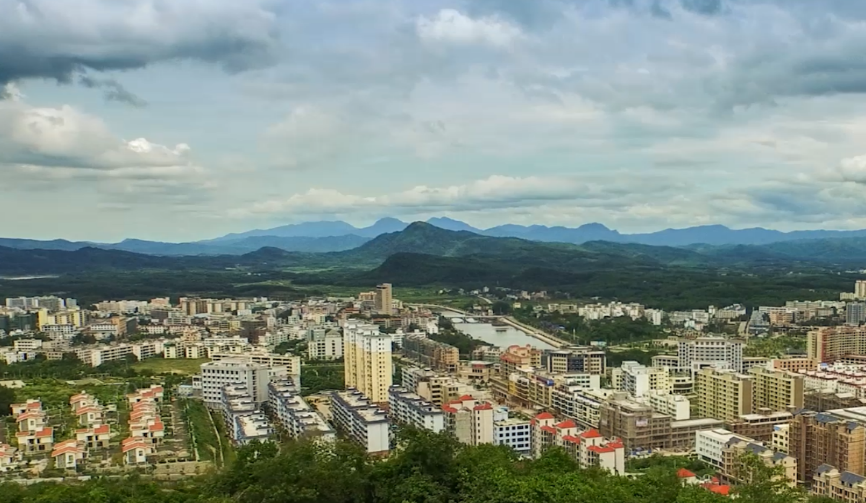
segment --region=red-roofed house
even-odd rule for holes
[[[98,448],[106,448],[109,446],[110,438],[110,429],[109,425],[105,424],[94,428],[87,428],[76,430],[76,437],[79,442],[82,442],[85,447],[89,449]]]
[[[138,464],[147,462],[147,456],[153,453],[153,446],[140,437],[130,437],[122,441],[122,450],[124,462],[126,464]]]
[[[573,421],[568,420],[557,422],[550,413],[543,413],[536,416],[531,423],[533,456],[538,457],[548,448],[552,446],[561,446],[582,467],[597,466],[617,474],[623,474],[625,470],[625,447],[619,439],[605,440],[597,430],[593,429],[581,432]]]
[[[708,482],[701,485],[702,487],[714,493],[725,496],[729,496],[731,487],[728,485],[717,482]]]
[[[494,443],[494,411],[491,403],[478,401],[467,394],[458,399],[447,403],[442,408],[444,415],[445,428],[462,442],[471,445]]]
[[[98,400],[94,397],[83,391],[81,393],[74,395],[70,398],[69,403],[73,411],[77,411],[79,409],[84,407],[98,405]]]
[[[556,428],[554,427],[556,420],[553,415],[547,412],[543,412],[535,416],[531,423],[532,435],[532,453],[533,457],[539,457],[548,447],[558,444],[556,434]]]
[[[684,468],[682,468],[677,471],[677,477],[685,484],[695,484],[698,482],[696,474]]]
[[[10,406],[12,413],[13,418],[16,418],[20,415],[28,411],[41,411],[42,409],[41,400],[28,399],[25,403],[13,404]]]
[[[7,444],[0,444],[0,471],[4,472],[12,468],[16,463],[19,457],[17,448]]]
[[[19,432],[16,434],[19,450],[26,454],[45,452],[50,452],[54,443],[53,434],[53,428],[49,427],[44,427],[40,430],[36,431]]]
[[[75,469],[78,464],[85,458],[85,449],[76,439],[71,439],[59,443],[55,445],[51,455],[54,459],[56,468],[65,469]]]
[[[22,432],[35,431],[42,429],[45,425],[45,413],[40,410],[29,410],[17,416],[16,420],[18,424],[18,431]]]
[[[89,427],[99,425],[104,422],[104,412],[102,406],[96,405],[89,405],[78,408],[75,413],[78,418],[78,423],[80,426]]]

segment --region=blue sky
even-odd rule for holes
[[[0,0],[0,39],[0,236],[112,240],[130,237],[178,241],[208,238],[229,232],[318,219],[341,219],[364,225],[386,215],[408,220],[447,215],[481,227],[505,223],[569,225],[597,222],[628,232],[714,223],[735,227],[762,226],[785,230],[819,228],[866,228],[866,2],[855,0],[287,0]]]

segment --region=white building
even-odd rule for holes
[[[336,391],[331,394],[331,408],[334,424],[354,441],[364,447],[369,454],[387,454],[390,448],[389,430],[390,425],[385,412],[377,407],[371,400],[355,389],[350,388],[345,391]]]
[[[337,436],[323,416],[316,411],[300,396],[294,383],[290,378],[286,378],[270,382],[268,386],[268,407],[278,424],[294,438],[309,435],[314,435],[325,440],[333,441]]]
[[[298,383],[300,378],[301,360],[299,356],[275,354],[265,351],[255,350],[238,353],[230,352],[212,352],[211,357],[212,361],[233,360],[256,364],[263,365],[269,368],[284,367],[288,375],[292,376]]]
[[[389,415],[397,423],[416,427],[416,428],[429,430],[435,433],[442,432],[445,428],[445,421],[443,411],[418,395],[398,386],[392,386],[389,390]]]
[[[206,405],[217,406],[221,403],[223,385],[241,383],[247,387],[254,402],[260,404],[268,400],[268,390],[267,386],[270,380],[271,371],[266,365],[248,362],[243,360],[222,359],[224,360],[208,362],[201,365],[202,396]]]
[[[695,451],[698,459],[719,469],[723,468],[723,451],[728,441],[735,437],[746,440],[751,440],[743,437],[721,428],[697,431],[696,436]]]
[[[647,367],[634,361],[625,361],[619,369],[615,368],[611,370],[611,379],[613,387],[616,389],[628,392],[633,398],[640,398],[646,396],[652,391],[659,391],[665,393],[671,392],[672,386],[667,369],[654,367]]]
[[[41,348],[43,344],[43,341],[39,339],[19,339],[14,341],[14,346],[15,351],[28,351],[26,352],[34,351]]]
[[[344,352],[344,347],[343,336],[337,329],[325,330],[320,330],[312,331],[308,337],[308,357],[312,360],[327,360],[343,358]]]
[[[718,366],[718,362],[727,362],[727,368],[743,373],[743,355],[744,341],[735,339],[728,339],[721,337],[701,337],[696,339],[686,340],[681,340],[678,345],[679,367],[688,368],[694,371],[699,370],[702,365],[711,366]]]
[[[519,454],[528,456],[532,454],[531,445],[532,434],[531,425],[529,420],[513,418],[507,418],[507,411],[506,418],[495,420],[493,425],[494,433],[494,445],[505,445],[510,447]]]
[[[656,412],[671,416],[674,421],[681,421],[690,419],[690,401],[686,396],[666,393],[652,392],[644,398]]]

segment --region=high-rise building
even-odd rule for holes
[[[866,300],[866,280],[856,280],[855,285],[854,294],[857,299],[862,299]]]
[[[441,409],[444,413],[446,427],[459,441],[471,445],[489,444],[494,443],[494,410],[492,404],[477,400],[471,396],[465,395],[444,405]]]
[[[604,351],[588,347],[571,347],[571,348],[555,350],[545,350],[541,356],[541,367],[551,373],[586,373],[591,374],[604,375],[606,371],[606,360]]]
[[[700,417],[719,419],[725,421],[735,421],[740,416],[752,413],[754,381],[753,377],[730,370],[722,370],[714,368],[705,368],[695,373],[695,388],[697,396],[698,412]]]
[[[866,304],[862,303],[848,303],[846,306],[846,325],[857,326],[866,321]]]
[[[743,372],[743,353],[744,341],[736,339],[728,339],[720,337],[701,337],[690,340],[683,340],[678,343],[678,349],[679,367],[689,369],[694,372],[705,366],[721,366],[719,362],[724,362],[724,366],[738,372]]]
[[[768,409],[772,411],[785,411],[791,408],[799,409],[803,407],[804,399],[804,380],[803,376],[787,372],[775,370],[770,370],[766,368],[755,367],[750,369],[748,374],[752,376],[754,385],[753,394],[753,410]]]
[[[833,363],[846,356],[866,355],[866,327],[841,326],[837,327],[826,327],[808,332],[807,339],[807,357],[821,363]]]
[[[389,416],[397,423],[431,431],[435,433],[441,433],[445,428],[444,414],[441,409],[417,394],[398,386],[392,386],[389,390]]]
[[[347,323],[344,327],[344,343],[345,383],[348,388],[354,388],[358,390],[375,403],[388,403],[388,390],[392,383],[392,336],[380,332],[379,327],[375,325],[355,323]]]
[[[345,391],[335,391],[331,393],[331,408],[334,425],[353,441],[365,448],[368,453],[375,455],[387,455],[390,447],[389,435],[390,425],[386,412],[378,407],[374,402],[354,388],[350,388]]]
[[[202,396],[204,403],[215,407],[221,403],[223,385],[243,383],[249,391],[253,401],[258,405],[267,401],[268,397],[268,386],[271,374],[267,365],[254,363],[239,359],[223,359],[225,360],[208,362],[201,365],[202,387]]]
[[[375,311],[379,314],[391,315],[393,313],[392,306],[392,285],[389,283],[385,283],[377,285],[376,290],[375,307]]]
[[[810,481],[817,468],[824,464],[832,465],[842,471],[847,471],[864,476],[864,454],[866,454],[866,429],[860,422],[827,412],[818,413],[810,411],[804,411],[795,415],[789,426],[788,438],[789,454],[798,459],[798,480],[805,483]]]
[[[456,372],[459,368],[459,351],[456,347],[430,339],[424,334],[411,334],[403,337],[402,346],[402,352],[405,358],[411,359],[418,362],[423,366],[446,372]]]
[[[666,368],[648,367],[642,365],[635,361],[625,361],[620,368],[611,369],[611,382],[614,389],[620,390],[628,392],[632,396],[638,398],[646,396],[652,391],[657,391],[668,393],[672,392],[672,383],[669,373]]]

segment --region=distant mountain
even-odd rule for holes
[[[355,231],[356,235],[368,238],[373,238],[382,234],[401,231],[407,227],[407,223],[394,218],[382,218],[369,227],[360,228]]]
[[[471,226],[463,222],[445,217],[435,217],[427,220],[426,223],[444,229],[454,231],[466,231],[480,234],[484,232],[480,229]]]
[[[0,238],[0,247],[4,247],[20,249],[33,249],[56,250],[74,251],[84,247],[93,246],[93,243],[81,242],[76,242],[68,241],[63,239],[49,240],[42,241],[42,240],[21,239],[9,238]]]
[[[325,237],[349,235],[357,233],[358,229],[348,223],[341,221],[321,221],[317,222],[310,222],[286,225],[268,229],[258,229],[240,233],[233,233],[214,239],[203,242],[218,242],[233,241],[249,237],[264,236],[291,237]]]

